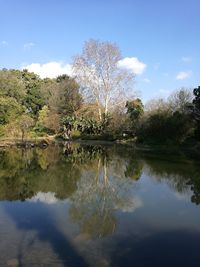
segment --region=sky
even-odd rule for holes
[[[153,98],[166,97],[172,92],[182,87],[193,88],[200,85],[200,0],[93,0],[0,0],[0,68],[14,68],[21,69],[26,68],[37,73],[42,77],[52,77],[65,73],[70,74],[70,66],[74,55],[81,53],[84,42],[92,38],[117,44],[122,54],[121,66],[136,74],[133,90],[137,92],[138,96],[145,102]]]

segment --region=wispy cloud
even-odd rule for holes
[[[58,62],[54,61],[56,62],[50,62],[43,64],[37,63],[33,63],[28,65],[24,65],[23,64],[22,69],[26,69],[31,72],[33,72],[37,74],[42,78],[55,78],[60,75],[64,74],[71,75],[72,73],[72,67],[70,64],[66,64],[62,62]]]
[[[158,70],[160,66],[160,63],[158,62],[156,63],[155,63],[153,67],[155,69],[153,70]]]
[[[29,43],[25,43],[23,46],[24,50],[31,50],[31,48],[35,46],[35,43],[31,42],[27,42]]]
[[[165,97],[166,98],[170,95],[171,91],[172,90],[165,89],[161,89],[159,90],[159,94],[161,97]]]
[[[192,58],[188,56],[183,56],[181,59],[183,62],[188,63],[192,61]]]
[[[9,45],[8,44],[8,42],[4,40],[0,42],[0,45],[5,46]]]
[[[138,60],[138,58],[134,57],[127,57],[123,59],[118,62],[118,66],[122,68],[124,68],[134,73],[135,74],[142,74],[146,68],[147,67],[146,64]]]
[[[183,80],[191,77],[192,73],[192,71],[190,70],[188,71],[181,71],[176,75],[176,79],[179,80]]]
[[[168,72],[164,72],[163,75],[165,77],[169,77],[169,73]]]
[[[151,80],[147,78],[144,78],[143,80],[144,82],[149,84],[150,82],[151,84]]]

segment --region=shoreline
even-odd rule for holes
[[[138,144],[134,142],[128,142],[125,140],[102,140],[80,139],[64,140],[60,139],[55,136],[45,136],[47,137],[28,138],[23,141],[20,139],[8,138],[4,138],[0,139],[0,149],[15,147],[24,148],[32,148],[36,147],[45,148],[50,145],[57,143],[74,142],[82,144],[99,145],[120,145],[129,148],[133,148],[133,149],[142,153],[148,153],[146,154],[152,153],[160,155],[164,154],[167,155],[184,155],[190,158],[200,159],[200,148],[198,143],[197,146],[191,145],[192,146],[187,145],[183,146],[173,145],[165,145],[155,144],[151,145],[145,144]]]

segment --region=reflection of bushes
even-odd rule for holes
[[[165,181],[174,191],[181,193],[186,192],[189,190],[191,190],[193,194],[191,198],[191,201],[197,204],[200,204],[200,168],[198,164],[186,163],[183,162],[185,161],[180,161],[179,157],[179,161],[175,161],[171,162],[163,158],[162,160],[157,158],[151,158],[147,157],[149,158],[145,158],[145,163],[147,163],[147,171],[151,176],[155,177],[157,181],[161,182]]]
[[[55,192],[57,198],[64,199],[70,196],[76,188],[76,182],[80,175],[79,169],[61,160],[59,147],[50,147],[45,150],[36,149],[28,150],[12,149],[4,151],[0,155],[0,165],[1,169],[0,174],[0,198],[3,199],[13,200],[30,198],[38,192]]]

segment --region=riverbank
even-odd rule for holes
[[[45,148],[49,145],[59,142],[59,143],[66,142],[74,142],[82,144],[95,145],[102,145],[100,144],[108,145],[112,145],[114,144],[124,146],[138,151],[141,153],[147,154],[151,153],[159,155],[184,155],[190,158],[200,159],[200,143],[187,144],[183,145],[178,145],[172,144],[168,145],[164,144],[140,144],[136,143],[134,139],[130,139],[110,140],[99,138],[101,139],[93,139],[95,138],[86,139],[78,138],[70,140],[64,140],[55,136],[45,136],[47,137],[28,138],[25,140],[9,138],[4,138],[0,139],[0,149],[3,148],[14,147],[14,146],[26,148],[37,147]]]
[[[37,146],[44,147],[49,145],[55,142],[55,136],[49,136],[45,137],[29,138],[28,138],[24,140],[17,138],[1,138],[0,141],[0,148],[11,147],[15,146],[20,147],[33,147]]]

